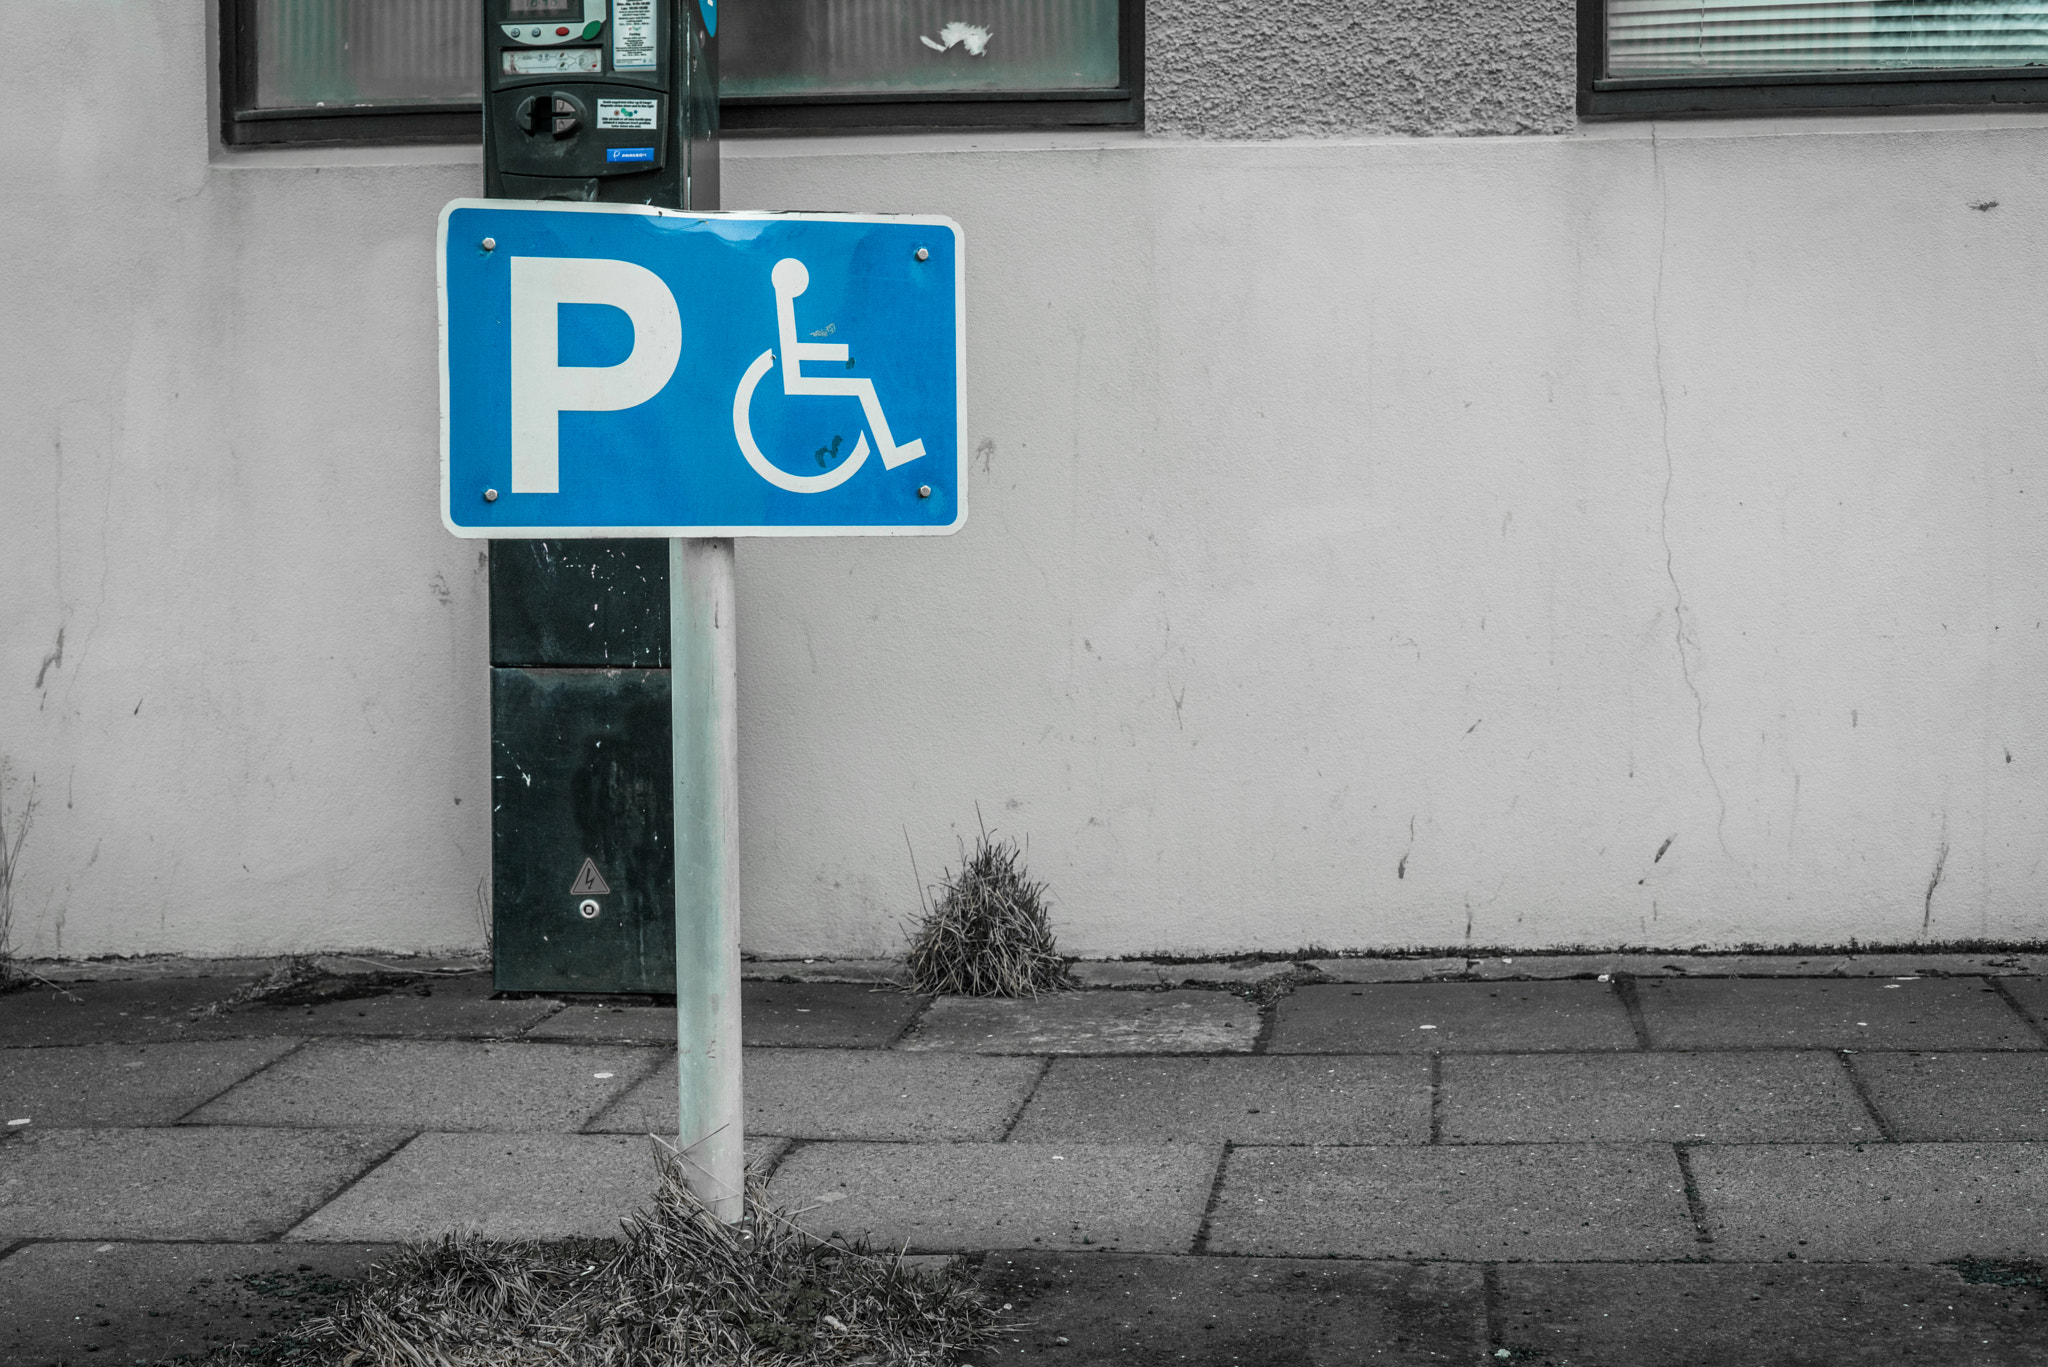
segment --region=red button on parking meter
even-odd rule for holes
[[[555,30],[556,36],[568,36],[571,31],[568,27],[559,27]]]

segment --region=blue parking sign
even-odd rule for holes
[[[966,520],[964,269],[960,227],[941,217],[687,213],[642,206],[457,199],[440,216],[443,522],[466,537],[532,537],[945,534]]]

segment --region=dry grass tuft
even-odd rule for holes
[[[749,1190],[745,1221],[722,1224],[687,1190],[675,1159],[664,1155],[654,1207],[623,1222],[623,1240],[492,1241],[470,1234],[412,1246],[376,1268],[367,1284],[331,1314],[309,1322],[293,1336],[294,1360],[330,1367],[769,1367],[949,1367],[1007,1326],[975,1290],[962,1267],[928,1270],[856,1244],[815,1239],[765,1204],[758,1188]]]
[[[263,977],[243,984],[224,998],[192,1010],[190,1014],[196,1017],[218,1017],[246,1005],[284,999],[327,976],[310,955],[290,955]]]
[[[408,989],[419,995],[430,995],[433,979],[458,976],[475,970],[458,968],[394,968],[369,959],[346,955],[322,956],[290,955],[263,977],[243,984],[225,997],[189,1012],[196,1018],[216,1017],[251,1008],[312,1006],[382,996]],[[371,971],[340,972],[322,962],[323,957],[366,965]]]
[[[920,993],[1007,997],[1031,996],[1068,986],[1067,961],[1058,950],[1046,911],[1046,884],[1030,881],[1022,865],[1023,852],[1014,840],[996,840],[983,827],[971,854],[963,849],[959,875],[942,874],[938,897],[924,902],[907,960],[911,988]]]
[[[4,758],[0,758],[0,991],[24,978],[15,963],[12,936],[15,901],[14,889],[23,845],[32,824],[38,801],[34,779],[30,780],[27,796],[9,817],[6,799],[12,784],[11,768]]]

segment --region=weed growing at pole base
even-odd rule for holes
[[[32,823],[37,804],[34,779],[30,779],[28,795],[9,818],[6,800],[11,778],[10,767],[4,759],[0,759],[0,991],[12,985],[18,977],[12,947],[12,925],[15,907],[14,886],[19,867],[22,847]]]
[[[748,1191],[746,1219],[734,1226],[719,1221],[687,1188],[675,1159],[664,1155],[654,1207],[623,1221],[623,1240],[493,1241],[468,1233],[410,1246],[374,1269],[367,1283],[328,1315],[308,1321],[284,1341],[217,1348],[208,1362],[285,1361],[332,1367],[610,1367],[949,1367],[1011,1325],[987,1305],[961,1266],[925,1270],[857,1243],[815,1239],[766,1204],[758,1187]]]
[[[1060,954],[1046,913],[1046,884],[1031,881],[1021,866],[1023,854],[1015,840],[994,840],[983,827],[971,854],[964,850],[959,875],[943,875],[937,897],[926,899],[921,887],[922,912],[906,959],[911,988],[923,994],[1019,997],[1068,986],[1066,959]]]

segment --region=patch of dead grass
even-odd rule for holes
[[[855,1367],[950,1367],[1010,1325],[978,1293],[963,1266],[927,1268],[855,1243],[811,1237],[750,1188],[745,1220],[733,1226],[720,1221],[686,1188],[676,1159],[663,1154],[653,1207],[625,1220],[621,1240],[495,1241],[464,1233],[409,1247],[377,1266],[364,1286],[290,1336],[288,1361],[331,1367]],[[248,1345],[215,1351],[217,1364],[247,1361]]]
[[[959,875],[943,873],[937,895],[923,904],[906,963],[912,991],[929,994],[1008,997],[1030,996],[1070,986],[1066,959],[1060,954],[1048,919],[1045,883],[1030,880],[1023,866],[1023,852],[1015,840],[994,838],[983,828],[971,853],[963,849]]]

